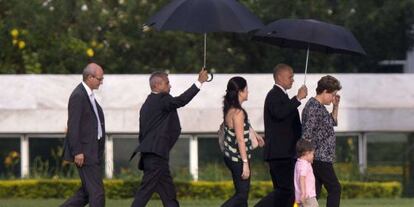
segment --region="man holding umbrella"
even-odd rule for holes
[[[169,152],[175,144],[178,139],[181,132],[181,128],[179,118],[176,109],[184,106],[189,103],[192,99],[199,91],[202,85],[208,78],[207,71],[203,68],[199,74],[198,80],[192,86],[179,96],[173,98],[169,93],[171,88],[167,74],[163,72],[155,72],[151,75],[149,80],[151,92],[142,106],[140,111],[139,144],[131,157],[131,160],[138,151],[142,154],[139,163],[139,169],[145,171],[139,188],[135,195],[132,207],[145,207],[154,192],[159,194],[164,206],[173,207],[178,207],[179,204],[176,198],[176,193],[172,178],[169,169]]]
[[[139,138],[140,144],[134,152],[141,152],[140,169],[144,170],[144,176],[140,188],[136,194],[135,199],[132,206],[136,207],[141,206],[145,206],[154,191],[159,193],[164,206],[172,207],[179,206],[171,176],[168,167],[168,156],[169,152],[177,140],[181,130],[176,109],[185,105],[197,94],[202,83],[208,80],[208,74],[206,70],[207,42],[207,33],[216,32],[227,32],[246,33],[264,26],[257,17],[241,4],[237,1],[209,0],[172,0],[154,15],[149,18],[145,25],[154,28],[159,31],[174,30],[204,34],[204,47],[203,68],[199,74],[198,83],[197,82],[181,95],[177,97],[172,97],[169,93],[170,86],[168,80],[168,76],[164,73],[155,73],[151,75],[150,84],[152,92],[148,97],[141,109],[140,114],[140,133]]]
[[[255,206],[260,207],[289,207],[293,206],[294,198],[294,171],[296,151],[295,150],[296,142],[301,138],[301,124],[299,114],[297,107],[301,104],[301,100],[307,97],[307,89],[305,85],[300,88],[296,96],[289,98],[286,90],[290,89],[294,81],[293,76],[293,70],[289,65],[283,64],[279,64],[275,67],[273,75],[275,84],[266,96],[264,108],[265,141],[264,158],[268,163],[273,184],[274,191],[270,193]]]

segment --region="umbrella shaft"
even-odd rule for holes
[[[203,68],[206,68],[206,53],[207,39],[207,35],[208,34],[204,33],[204,57]]]
[[[304,85],[306,85],[306,78],[308,65],[309,55],[309,44],[308,46],[306,56],[305,72],[304,77]]]

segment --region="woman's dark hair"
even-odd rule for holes
[[[224,95],[223,106],[223,117],[225,120],[225,117],[230,108],[234,108],[239,109],[243,111],[245,115],[245,119],[247,120],[247,114],[243,108],[241,106],[238,96],[239,92],[242,91],[246,88],[247,84],[246,80],[244,78],[237,76],[231,78],[228,82],[225,97]]]
[[[328,92],[326,93],[331,93],[335,91],[339,91],[342,87],[340,84],[340,82],[334,77],[329,75],[326,75],[319,80],[317,85],[316,92],[318,95],[322,93],[325,89]]]
[[[302,156],[307,152],[314,151],[315,149],[314,145],[312,144],[311,140],[300,138],[296,144],[296,148],[297,156],[298,158]]]

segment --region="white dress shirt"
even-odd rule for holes
[[[102,138],[102,128],[101,123],[98,112],[97,108],[93,91],[85,84],[87,83],[82,82],[82,84],[86,90],[91,104],[93,107],[95,114],[97,118],[98,124],[98,135],[97,139],[100,140],[98,139]]]

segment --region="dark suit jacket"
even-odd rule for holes
[[[97,128],[98,121],[89,98],[86,90],[81,82],[73,91],[69,99],[68,110],[67,133],[64,145],[63,159],[69,161],[73,161],[75,155],[83,153],[85,157],[84,165],[95,164],[100,164],[103,159],[105,132],[104,115],[102,109],[95,100],[102,127],[102,137],[99,142],[97,139],[98,135],[98,126]]]
[[[266,161],[287,158],[292,158],[296,156],[296,151],[295,149],[297,140],[301,137],[301,124],[299,114],[297,107],[301,104],[296,97],[290,99],[278,86],[274,85],[274,87],[269,91],[265,100],[264,111],[265,139],[264,158]]]
[[[176,109],[184,106],[191,101],[194,96],[200,91],[194,84],[178,97],[173,97],[169,94],[165,93],[161,93],[157,94],[151,93],[147,98],[140,110],[139,142],[138,146],[131,157],[131,160],[137,152],[146,153],[152,153],[169,160],[169,153],[172,148],[178,139],[181,131],[180,121]]]

